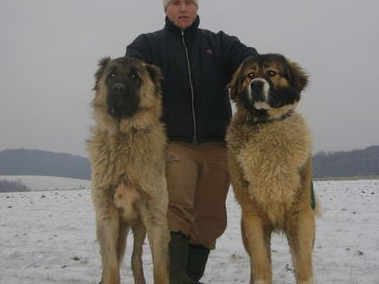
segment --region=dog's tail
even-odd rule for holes
[[[322,208],[320,203],[320,199],[315,195],[314,186],[314,184],[312,180],[311,187],[311,206],[314,211],[316,216],[321,216],[322,214]]]
[[[319,197],[314,198],[316,199],[316,205],[314,209],[313,209],[315,213],[315,215],[319,217],[322,216],[322,206],[321,206]]]

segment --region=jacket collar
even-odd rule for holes
[[[169,20],[167,16],[166,15],[165,22],[165,29],[169,31],[176,32],[180,34],[181,33],[181,29],[174,24],[174,23]],[[184,30],[185,34],[191,33],[197,30],[199,26],[200,23],[200,19],[198,15],[195,20],[192,24],[191,26]]]

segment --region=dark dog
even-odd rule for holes
[[[154,272],[154,284],[169,284],[168,265],[168,249],[169,233],[166,216],[168,201],[165,173],[165,157],[166,137],[163,124],[159,121],[162,112],[161,91],[160,84],[162,77],[158,68],[133,58],[120,58],[112,60],[106,58],[100,61],[98,70],[96,74],[95,97],[93,101],[94,116],[97,124],[92,130],[92,137],[89,143],[89,148],[92,170],[92,195],[94,207],[96,213],[97,235],[100,246],[103,270],[102,275],[102,284],[120,284],[119,268],[124,254],[126,239],[130,227],[134,232],[134,246],[132,258],[132,269],[136,284],[145,284],[142,265],[142,246],[147,232],[153,258]]]
[[[315,234],[315,210],[311,207],[312,195],[312,188],[311,134],[303,118],[295,109],[300,99],[300,94],[307,84],[309,78],[296,63],[291,62],[280,54],[264,54],[244,61],[234,75],[230,84],[231,98],[235,101],[237,110],[229,127],[226,139],[228,144],[230,176],[237,200],[242,208],[242,234],[244,245],[251,259],[251,284],[272,284],[270,245],[271,232],[278,230],[285,232],[289,242],[295,270],[297,284],[313,284],[312,267],[312,253]]]

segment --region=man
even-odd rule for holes
[[[226,227],[226,210],[225,203],[229,186],[226,145],[224,139],[227,125],[231,117],[231,107],[226,86],[230,80],[232,74],[246,57],[257,54],[255,49],[244,45],[236,38],[221,32],[215,33],[199,28],[198,0],[163,0],[166,22],[164,29],[151,33],[139,35],[126,49],[126,55],[138,58],[160,67],[164,75],[163,90],[164,111],[163,120],[166,125],[168,140],[168,148],[167,177],[169,197],[168,220],[171,233],[171,240],[169,246],[171,284],[196,284],[203,275],[210,250],[215,248],[216,239],[221,236]]]

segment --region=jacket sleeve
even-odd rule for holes
[[[151,63],[152,59],[152,53],[148,38],[146,34],[142,34],[136,38],[133,42],[126,47],[126,53],[125,55],[130,57],[134,57],[144,61],[148,63]]]
[[[221,31],[218,33],[221,38],[221,40],[223,51],[223,56],[224,62],[227,62],[227,64],[231,69],[233,73],[243,61],[245,59],[250,56],[258,55],[258,53],[254,47],[249,47],[240,42],[238,38],[234,36],[230,36]]]

